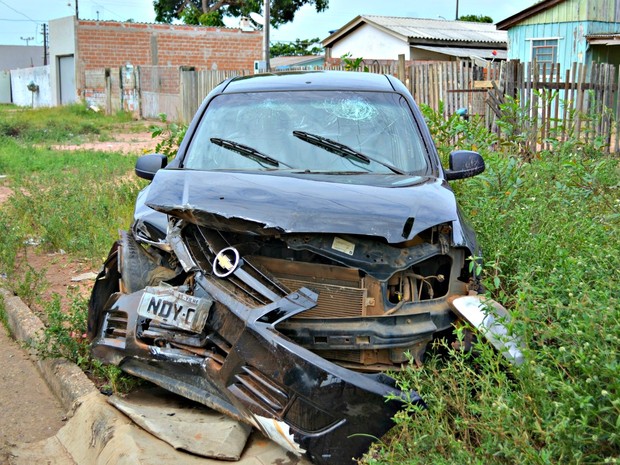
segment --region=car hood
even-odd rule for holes
[[[361,175],[275,175],[271,173],[206,171],[163,169],[158,171],[149,188],[145,200],[147,206],[157,211],[182,218],[194,223],[216,229],[263,234],[292,233],[330,233],[372,236],[384,238],[389,244],[407,241],[430,227],[447,222],[459,223],[459,214],[453,193],[445,181],[432,177],[416,177]],[[460,224],[455,230],[461,232]]]

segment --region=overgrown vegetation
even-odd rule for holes
[[[481,150],[485,157],[487,171],[475,178],[453,183],[460,201],[472,220],[484,250],[484,283],[491,296],[506,306],[514,317],[513,330],[526,344],[526,363],[519,368],[509,366],[485,343],[476,344],[473,353],[465,353],[438,343],[437,352],[420,368],[409,368],[396,375],[401,388],[416,390],[428,404],[424,410],[411,405],[395,418],[397,428],[365,458],[365,464],[495,464],[620,463],[620,368],[617,360],[620,347],[620,240],[620,167],[617,158],[603,155],[594,141],[573,140],[553,146],[554,150],[519,156],[514,143],[526,128],[518,117],[503,121],[502,134],[510,135],[511,140],[498,139],[474,122],[453,117],[446,121],[426,107],[424,111],[443,157],[456,148]]]

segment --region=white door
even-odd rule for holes
[[[63,105],[76,102],[77,98],[75,86],[75,66],[73,54],[68,56],[64,56],[58,57],[59,77],[60,103]]]
[[[9,71],[0,71],[0,103],[12,103],[11,90],[11,82],[10,75]]]

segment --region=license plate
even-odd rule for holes
[[[170,288],[152,287],[147,287],[144,292],[138,307],[138,314],[142,317],[150,319],[157,322],[183,330],[198,333],[202,331],[209,315],[209,311],[213,302],[209,299],[199,298],[182,293]]]

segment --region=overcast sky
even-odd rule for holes
[[[496,23],[534,4],[536,0],[357,0],[329,0],[330,6],[325,12],[317,14],[313,7],[306,6],[299,10],[293,23],[285,25],[271,32],[271,41],[293,41],[298,38],[305,39],[317,37],[323,39],[329,35],[329,31],[338,29],[359,14],[402,16],[426,18],[443,18],[451,20],[455,18],[457,2],[459,16],[468,14],[489,15]],[[41,45],[43,41],[41,33],[41,25],[51,19],[67,16],[75,14],[75,0],[0,0],[0,45]],[[122,21],[132,19],[138,22],[154,22],[154,14],[151,0],[78,0],[80,18]],[[230,26],[236,26],[234,21]]]

